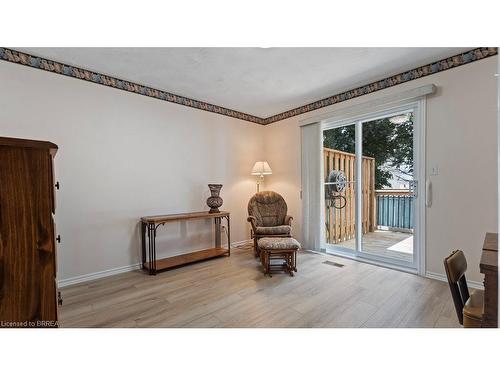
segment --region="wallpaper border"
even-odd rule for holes
[[[0,46],[0,60],[11,62],[79,79],[149,97],[206,111],[247,121],[262,125],[266,125],[305,113],[381,90],[407,82],[480,60],[498,54],[498,47],[485,47],[475,48],[463,53],[459,54],[370,83],[284,112],[265,118],[260,117],[164,91],[99,73],[28,54]]]
[[[62,75],[87,81],[106,86],[153,98],[202,110],[251,122],[263,125],[264,119],[248,114],[216,105],[193,99],[125,80],[66,64],[32,55],[4,47],[0,47],[0,60],[2,60]]]
[[[447,58],[401,73],[337,94],[281,113],[264,119],[264,125],[279,121],[305,113],[348,100],[375,92],[390,87],[457,67],[492,56],[497,55],[498,51],[498,47],[481,47]]]

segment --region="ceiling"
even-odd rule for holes
[[[14,48],[20,51],[169,92],[264,118],[289,110],[362,85],[466,51],[471,48],[404,48]]]

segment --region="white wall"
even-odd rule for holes
[[[263,127],[258,125],[137,95],[98,85],[5,62],[0,62],[0,135],[49,140],[60,146],[56,160],[57,178],[62,184],[57,197],[57,229],[63,240],[58,250],[59,280],[138,263],[140,250],[138,219],[143,215],[204,210],[206,198],[209,194],[207,183],[222,183],[223,208],[232,212],[232,241],[248,239],[246,203],[255,190],[255,180],[248,174],[256,160],[268,159],[273,170],[273,176],[266,176],[266,188],[278,191],[286,198],[290,212],[295,217],[294,234],[300,238],[301,229],[300,174],[300,139],[298,120],[433,82],[439,91],[427,100],[427,173],[430,166],[439,165],[440,175],[431,177],[433,185],[433,206],[427,210],[427,271],[443,274],[442,259],[454,248],[464,249],[469,261],[468,278],[477,281],[483,280],[478,270],[481,243],[485,231],[496,231],[497,185],[496,181],[497,149],[495,72],[497,56],[483,60]],[[159,230],[160,256],[211,245],[211,225],[207,222],[191,222],[186,224],[172,224]]]
[[[497,146],[496,105],[497,89],[495,76],[498,57],[492,57],[371,94],[278,122],[265,127],[265,154],[274,174],[268,178],[267,188],[281,192],[286,199],[291,213],[296,219],[294,223],[294,234],[299,237],[301,232],[300,169],[300,139],[299,120],[323,113],[332,111],[412,88],[432,83],[438,87],[437,93],[427,99],[426,173],[433,185],[433,206],[426,210],[426,268],[428,272],[444,275],[442,259],[454,249],[459,248],[465,251],[469,265],[468,278],[474,281],[482,281],[482,276],[479,272],[479,263],[483,238],[486,231],[497,232]],[[429,176],[429,169],[435,165],[439,166],[439,176]]]
[[[263,158],[262,126],[66,77],[5,62],[0,62],[0,136],[49,140],[59,145],[59,151],[56,158],[56,174],[62,188],[57,195],[56,223],[63,242],[58,247],[59,280],[139,263],[140,255],[139,218],[145,215],[207,210],[205,200],[209,196],[208,183],[222,183],[223,209],[231,211],[232,241],[240,241],[248,238],[246,203],[255,190],[255,181],[249,174],[254,162]],[[206,221],[169,225],[159,229],[158,247],[161,255],[173,254],[196,248],[210,247],[212,243],[211,224]]]

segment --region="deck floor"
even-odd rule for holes
[[[386,230],[377,230],[374,232],[370,232],[363,235],[362,239],[363,247],[363,251],[371,254],[378,255],[411,262],[413,257],[413,234],[411,233],[398,232]],[[355,250],[356,243],[354,238],[349,240],[338,243],[336,246],[342,247]]]
[[[251,244],[233,250],[230,257],[222,257],[178,268],[151,277],[141,270],[133,271],[61,289],[64,303],[60,311],[60,324],[63,328],[70,327],[459,327],[448,285],[442,282],[334,256],[300,250],[298,257],[298,271],[294,277],[284,274],[275,274],[272,278],[264,277],[260,263],[254,258]],[[345,265],[339,268],[331,261]]]

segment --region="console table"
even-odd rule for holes
[[[149,271],[149,275],[156,275],[157,271],[163,270],[174,267],[206,259],[217,257],[223,255],[230,255],[230,212],[221,211],[217,213],[199,212],[141,217],[141,224],[142,248],[142,268]],[[168,222],[193,220],[198,219],[213,219],[214,220],[215,240],[215,247],[170,257],[160,259],[156,259],[156,232],[159,226]],[[227,222],[227,237],[228,243],[227,248],[223,248],[221,244],[221,222],[224,217]]]

